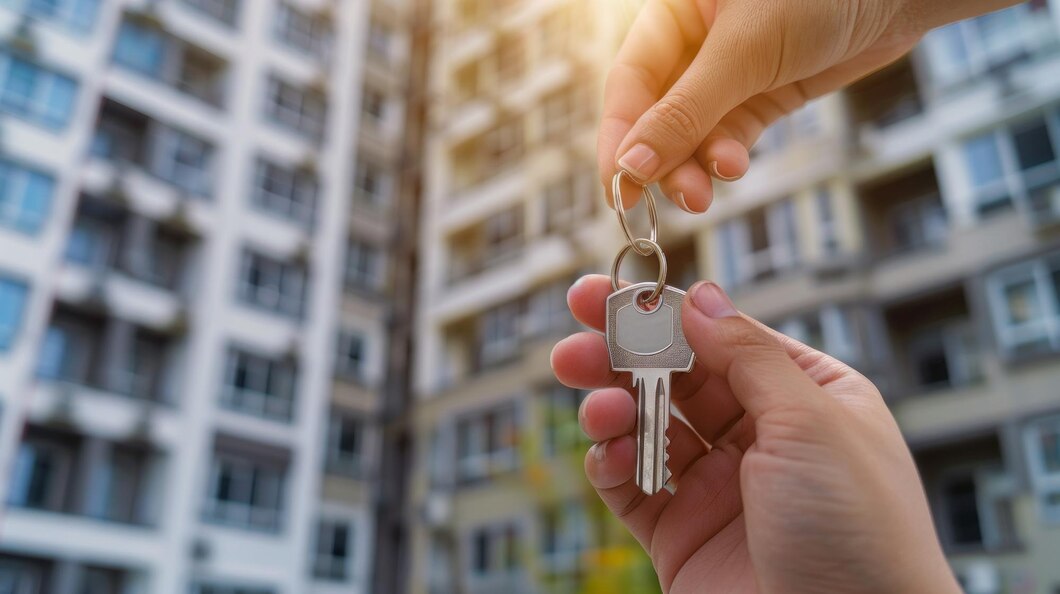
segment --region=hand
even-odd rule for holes
[[[601,498],[650,554],[664,591],[672,594],[700,592],[956,593],[960,591],[940,547],[913,459],[879,392],[865,377],[838,361],[742,316],[716,284],[698,283],[683,303],[683,331],[698,357],[691,373],[674,375],[673,402],[688,422],[671,418],[670,468],[675,492],[645,496],[634,483],[636,406],[629,390],[629,374],[611,372],[604,338],[596,333],[579,333],[562,340],[554,349],[551,363],[558,379],[572,388],[599,388],[584,401],[579,417],[584,430],[596,443],[586,455],[584,471]],[[611,291],[607,276],[587,276],[573,286],[567,298],[577,320],[599,331],[604,325],[605,298]]]
[[[619,166],[644,183],[660,181],[662,190],[679,206],[690,212],[705,212],[712,199],[711,176],[728,182],[743,176],[749,165],[749,149],[768,125],[814,98],[829,93],[888,64],[908,52],[929,28],[1016,3],[1006,0],[648,0],[626,38],[607,80],[598,143],[599,172],[606,189]],[[624,191],[625,206],[633,206],[639,194]]]

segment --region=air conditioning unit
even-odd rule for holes
[[[955,570],[958,580],[966,594],[1001,594],[1002,590],[1000,571],[991,560],[983,559],[966,563]]]

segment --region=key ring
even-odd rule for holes
[[[628,243],[627,249],[632,249],[641,256],[649,256],[652,252],[637,245],[638,239],[634,239],[630,226],[627,220],[621,194],[621,184],[622,176],[628,177],[631,181],[636,182],[629,173],[624,170],[620,169],[612,179],[612,194],[616,212],[622,229]],[[656,207],[654,195],[648,186],[641,186],[641,192],[648,211],[650,230],[648,240],[657,247],[658,224]],[[661,253],[661,250],[656,252]]]
[[[618,276],[620,267],[624,258],[630,250],[639,252],[639,247],[645,248],[649,256],[653,251],[659,261],[659,273],[655,288],[649,297],[643,300],[644,303],[651,303],[659,297],[664,289],[667,272],[667,261],[662,249],[654,240],[640,238],[635,240],[629,245],[623,246],[616,256],[611,269],[611,285],[614,292],[620,291]]]

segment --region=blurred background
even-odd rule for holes
[[[576,426],[580,392],[556,384],[547,363],[552,344],[577,327],[564,306],[566,289],[579,274],[606,271],[623,240],[596,176],[595,131],[606,70],[640,3],[634,0],[0,0],[0,493],[0,594],[590,593],[658,591],[650,561],[599,505],[580,472],[586,441]],[[1060,593],[1060,0],[1038,0],[931,32],[909,57],[774,124],[757,144],[748,176],[721,188],[709,215],[691,216],[662,203],[662,238],[675,287],[711,277],[730,290],[741,309],[849,363],[879,383],[914,452],[952,568],[970,594]],[[627,278],[652,278],[654,262],[629,259]]]

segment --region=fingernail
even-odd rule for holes
[[[596,392],[590,392],[583,400],[579,408],[578,412],[579,424],[584,427],[585,416],[585,412],[590,399],[591,399]]]
[[[606,457],[606,448],[609,441],[603,441],[605,442],[600,442],[594,445],[592,449],[594,458],[597,462],[603,462]]]
[[[694,287],[692,294],[692,302],[699,311],[711,318],[718,318],[737,317],[739,313],[728,296],[717,284],[710,282],[704,282]]]
[[[711,161],[709,164],[710,171],[712,176],[722,181],[731,182],[740,179],[743,175],[730,176],[726,176],[721,174],[718,168],[718,161]]]
[[[694,209],[689,206],[686,200],[683,192],[677,192],[673,194],[673,199],[677,202],[678,206],[687,212],[694,214],[700,214],[704,211]]]
[[[634,146],[621,157],[618,161],[618,165],[639,181],[649,180],[659,167],[659,157],[650,147],[642,143]]]

